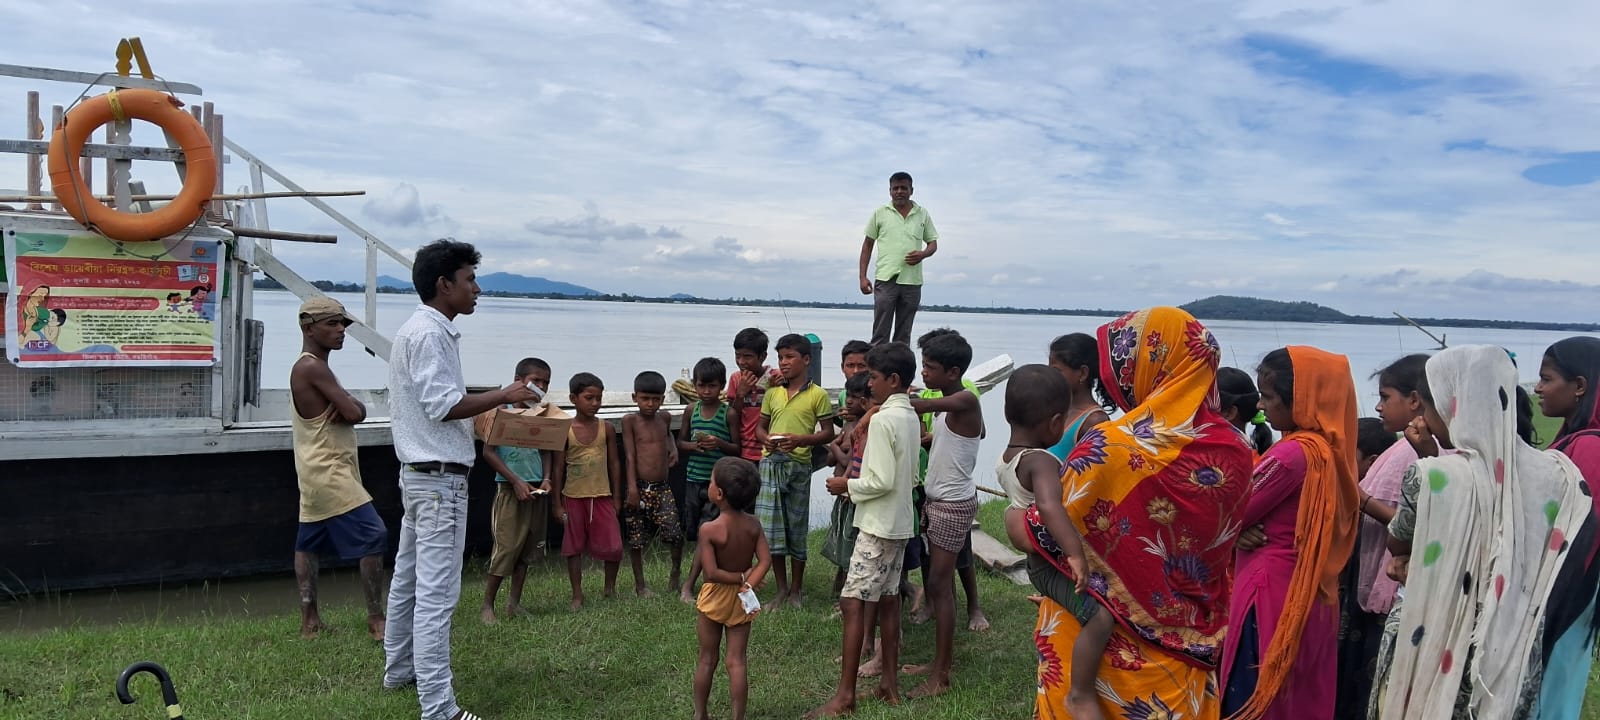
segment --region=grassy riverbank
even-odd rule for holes
[[[137,660],[155,660],[173,672],[186,717],[192,720],[308,718],[408,718],[417,715],[415,694],[378,690],[382,650],[364,635],[364,612],[355,604],[342,604],[324,611],[336,631],[315,641],[300,640],[293,613],[221,615],[181,621],[153,621],[0,635],[0,718],[151,719],[163,716],[156,684],[146,675],[134,682],[135,706],[121,706],[111,692],[120,669]],[[482,564],[473,564],[466,580],[453,639],[457,691],[468,708],[492,720],[567,718],[665,718],[689,716],[696,645],[693,610],[671,597],[598,599],[599,571],[590,574],[591,605],[579,614],[566,611],[567,585],[562,567],[554,560],[531,575],[524,603],[533,614],[486,627],[477,621],[483,583]],[[980,572],[981,598],[994,627],[984,635],[958,630],[956,687],[948,695],[892,708],[869,702],[856,717],[920,719],[1027,718],[1034,695],[1033,611],[1025,588]],[[807,609],[767,614],[758,619],[750,647],[751,718],[794,718],[824,701],[836,681],[841,626],[831,619],[827,589],[832,569],[814,548]],[[908,625],[906,659],[920,662],[932,655],[933,627]],[[1000,503],[987,503],[979,519],[990,534],[1003,538]],[[710,705],[714,717],[728,716],[726,681],[721,667]],[[1600,683],[1593,683],[1581,718],[1600,720]],[[646,568],[659,593],[668,568],[659,556]]]
[[[296,615],[217,616],[177,623],[151,622],[0,635],[0,717],[68,719],[161,718],[158,686],[146,675],[134,682],[135,706],[121,706],[112,695],[120,669],[137,660],[157,661],[172,671],[186,717],[192,720],[305,717],[404,718],[417,716],[415,693],[379,691],[382,649],[365,636],[363,610],[348,604],[324,610],[336,631],[313,642],[298,639]],[[566,611],[568,588],[563,568],[553,561],[531,573],[524,603],[533,614],[486,627],[477,620],[484,582],[481,565],[474,562],[465,582],[453,639],[457,692],[468,709],[493,720],[523,718],[656,718],[689,717],[692,707],[692,674],[697,650],[693,609],[663,592],[668,566],[663,555],[646,566],[659,598],[599,600],[599,570],[589,575],[590,606],[578,614]],[[1034,693],[1033,606],[1025,600],[1026,589],[981,572],[981,596],[994,628],[985,634],[958,631],[956,688],[945,696],[892,708],[864,703],[860,718],[1026,718]],[[796,717],[824,701],[837,680],[840,622],[829,619],[831,567],[813,547],[808,607],[760,616],[750,643],[751,717]],[[908,626],[905,659],[919,662],[932,656],[932,624]],[[710,705],[714,716],[728,715],[726,680],[721,667]]]

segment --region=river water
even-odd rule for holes
[[[460,317],[464,371],[469,385],[498,385],[511,381],[514,364],[523,356],[540,356],[554,368],[553,388],[561,398],[566,379],[580,370],[598,374],[611,390],[629,390],[634,374],[649,368],[673,379],[681,376],[701,357],[716,356],[732,367],[732,338],[741,328],[763,328],[773,341],[786,332],[813,333],[822,339],[823,384],[836,388],[844,383],[837,350],[848,340],[869,335],[870,311],[860,308],[847,310],[484,298],[473,315]],[[281,577],[144,590],[67,594],[0,604],[0,629],[28,630],[81,623],[113,623],[157,617],[172,618],[218,613],[289,612],[297,606],[292,579]],[[1412,328],[1291,323],[1209,322],[1223,349],[1223,363],[1250,370],[1266,352],[1290,343],[1312,345],[1349,356],[1365,415],[1377,401],[1377,389],[1369,375],[1401,354],[1431,350],[1433,342]],[[1110,318],[923,312],[916,318],[918,331],[947,326],[958,330],[973,344],[975,364],[1006,353],[1019,365],[1043,361],[1052,338],[1070,332],[1090,332]],[[255,316],[266,323],[262,387],[284,388],[301,343],[295,316],[300,301],[287,292],[260,291],[255,294]],[[1447,339],[1453,345],[1484,343],[1505,347],[1518,355],[1524,381],[1532,381],[1544,348],[1569,334],[1544,331],[1449,329]],[[349,388],[382,388],[387,376],[385,363],[365,353],[353,340],[330,360],[341,381]],[[1002,393],[991,393],[982,401],[990,432],[979,453],[977,481],[995,488],[994,464],[1007,441]],[[414,296],[378,295],[378,329],[391,336],[416,305]],[[360,602],[354,572],[334,573],[323,585],[328,602]],[[826,523],[830,499],[817,482],[813,490],[812,524]],[[336,295],[356,317],[364,317],[362,295]]]

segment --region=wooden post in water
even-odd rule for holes
[[[39,140],[43,138],[42,131],[42,122],[39,117],[40,101],[40,94],[36,91],[27,91],[26,96],[26,138],[32,140]],[[32,195],[39,195],[42,191],[42,177],[41,156],[36,154],[27,154],[26,161],[27,192]],[[29,209],[39,210],[43,207],[37,203],[28,204]]]

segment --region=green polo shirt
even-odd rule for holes
[[[865,237],[873,239],[876,246],[875,279],[881,281],[893,280],[902,285],[923,285],[922,264],[906,265],[905,254],[924,248],[926,244],[937,242],[939,236],[929,214],[922,205],[914,203],[910,213],[904,216],[889,203],[875,210],[865,227]]]

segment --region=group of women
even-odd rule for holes
[[[1084,540],[1089,593],[1117,619],[1096,686],[1103,716],[1136,720],[1164,718],[1578,718],[1597,632],[1596,599],[1600,586],[1600,525],[1589,484],[1600,483],[1600,421],[1592,383],[1600,379],[1600,338],[1580,337],[1557,342],[1541,359],[1537,392],[1544,414],[1564,420],[1548,452],[1532,446],[1530,411],[1513,355],[1495,346],[1456,346],[1431,356],[1409,356],[1380,371],[1379,419],[1362,421],[1348,359],[1316,348],[1292,346],[1267,353],[1251,377],[1219,365],[1219,345],[1204,325],[1177,308],[1155,308],[1126,315],[1098,329],[1092,388],[1121,415],[1071,430],[1063,468],[1063,503]],[[1068,685],[1061,667],[1081,629],[1073,614],[1047,598],[1041,602],[1035,638],[1040,658],[1037,716],[1065,719]],[[1275,444],[1261,423],[1282,434]]]

